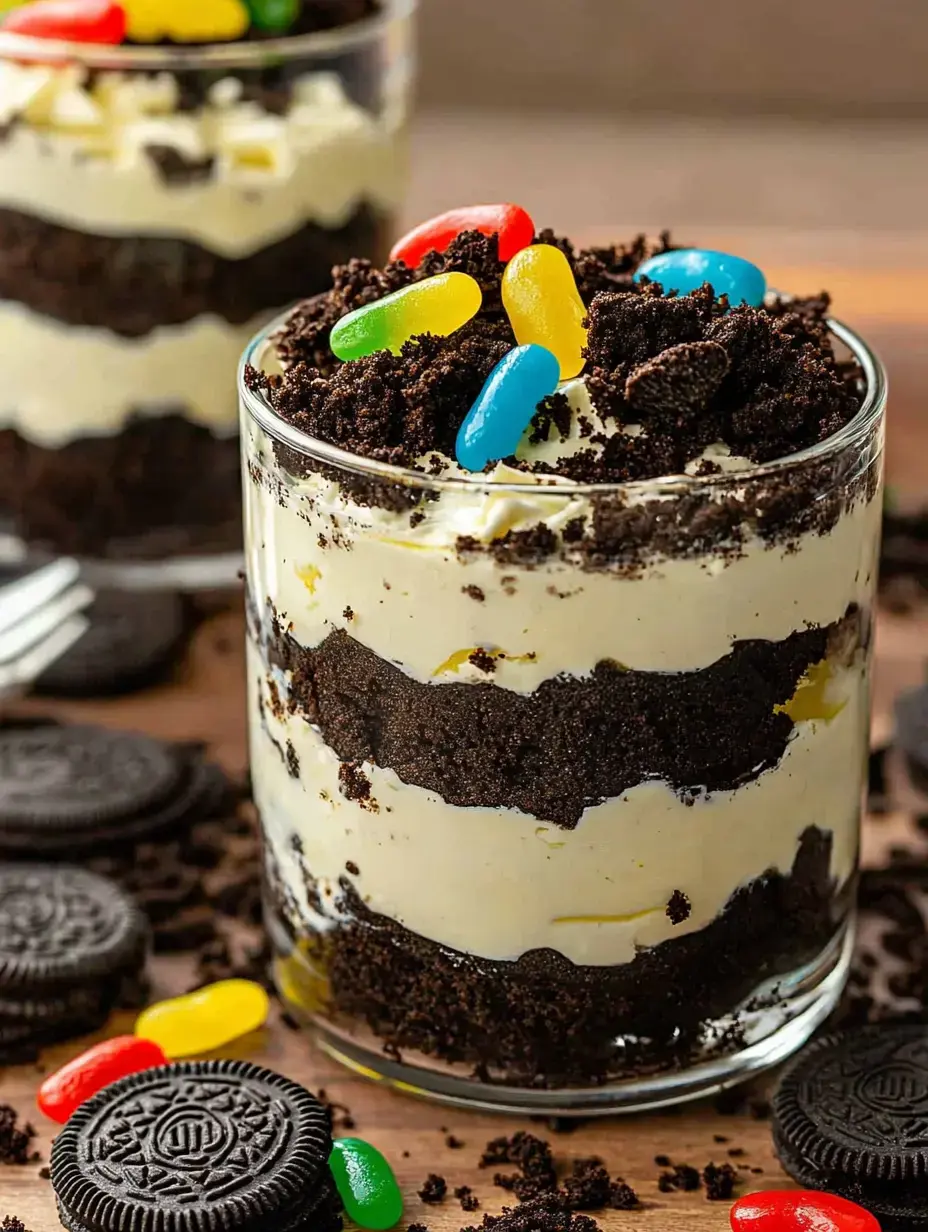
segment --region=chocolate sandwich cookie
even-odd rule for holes
[[[220,773],[186,748],[159,741],[144,735],[83,725],[50,725],[0,731],[0,854],[7,857],[80,858],[171,830],[194,816],[206,816],[214,810],[227,785]]]
[[[306,1090],[275,1072],[241,1061],[183,1062],[133,1075],[114,1083],[79,1107],[55,1140],[51,1156],[51,1177],[62,1225],[71,1232],[214,1232],[335,1232],[341,1228],[340,1204],[328,1165],[332,1142],[326,1109]]]
[[[88,614],[90,624],[83,636],[43,674],[37,683],[39,692],[61,696],[93,697],[132,691],[157,679],[167,668],[183,640],[187,625],[185,604],[181,596],[170,592],[148,592],[142,593],[110,591],[99,593]]]
[[[807,1050],[782,1079],[773,1101],[774,1144],[785,1170],[804,1187],[829,1191],[861,1204],[876,1216],[885,1232],[928,1227],[928,1139],[925,1129],[928,1112],[928,1027],[920,1025],[882,1024],[823,1038]]]
[[[144,966],[149,936],[147,921],[132,899],[111,880],[68,865],[0,864],[0,1051],[30,1043],[36,1047],[98,1028],[137,980]]]
[[[901,695],[895,702],[896,745],[903,751],[911,778],[920,790],[928,792],[928,684]]]

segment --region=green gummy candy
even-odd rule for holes
[[[391,1167],[383,1155],[371,1144],[355,1137],[335,1140],[329,1160],[329,1166],[347,1214],[360,1227],[378,1232],[385,1232],[399,1222],[403,1213],[402,1196]]]
[[[285,32],[294,24],[300,12],[301,0],[247,0],[253,25],[262,30],[270,32]]]

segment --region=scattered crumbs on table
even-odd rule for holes
[[[463,1210],[469,1212],[475,1211],[480,1205],[479,1200],[473,1192],[472,1188],[466,1184],[455,1188],[454,1192],[454,1196],[458,1199]]]
[[[706,1190],[707,1201],[731,1201],[738,1178],[737,1174],[731,1164],[727,1163],[716,1165],[710,1161],[703,1170],[702,1177]]]
[[[26,1122],[20,1127],[17,1111],[11,1105],[3,1104],[0,1108],[0,1164],[11,1165],[22,1165],[39,1161],[41,1157],[38,1151],[29,1150],[37,1133],[30,1123]]]
[[[432,1205],[443,1202],[447,1193],[447,1183],[444,1177],[435,1173],[430,1173],[417,1193],[424,1203]]]

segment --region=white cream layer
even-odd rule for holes
[[[233,435],[237,430],[235,375],[238,357],[259,323],[232,326],[215,316],[204,315],[182,325],[162,327],[140,338],[122,338],[104,329],[72,327],[36,314],[18,304],[0,300],[0,337],[3,341],[3,377],[0,386],[0,428],[14,428],[25,438],[44,447],[58,447],[78,437],[111,435],[121,430],[132,408],[151,416],[182,410],[184,416],[220,435]]]
[[[239,84],[230,78],[213,86],[208,105],[196,113],[177,112],[177,80],[169,73],[150,78],[103,72],[90,87],[80,67],[21,66],[8,61],[0,63],[0,126],[12,125],[0,141],[0,207],[17,209],[77,230],[108,235],[168,235],[193,241],[226,258],[243,258],[313,222],[333,229],[344,225],[363,201],[389,211],[400,202],[405,171],[405,116],[398,114],[375,119],[348,98],[334,74],[313,74],[296,83],[294,103],[284,116],[272,115],[253,103],[239,101]],[[165,145],[191,161],[215,158],[211,172],[197,183],[164,183],[145,147]]]
[[[829,688],[829,698],[847,703],[833,720],[800,722],[779,764],[735,791],[718,792],[688,807],[664,783],[646,783],[585,812],[575,830],[567,831],[514,810],[449,806],[434,793],[402,783],[392,771],[364,765],[379,812],[364,808],[339,793],[337,758],[314,728],[297,716],[279,720],[257,702],[265,676],[259,653],[249,646],[252,778],[267,841],[303,917],[313,928],[331,927],[332,918],[320,918],[309,905],[291,836],[299,835],[307,868],[318,878],[324,901],[330,904],[350,860],[361,870],[352,880],[367,906],[435,942],[489,959],[510,960],[533,948],[551,947],[577,963],[603,965],[630,962],[638,949],[703,928],[715,918],[736,889],[770,869],[786,873],[792,868],[802,830],[811,825],[832,833],[831,873],[842,884],[856,865],[861,789],[857,772],[866,754],[867,692],[860,666],[840,672]],[[684,891],[693,906],[689,919],[674,927],[665,912],[673,890]],[[290,776],[280,752],[290,740],[299,760],[299,779]]]
[[[279,471],[265,436],[249,422],[250,454],[266,468],[266,484],[246,483],[246,545],[253,593],[259,601],[269,597],[302,646],[315,647],[334,629],[342,630],[419,681],[485,681],[488,677],[467,662],[467,652],[477,647],[501,653],[492,683],[525,693],[559,672],[582,677],[604,658],[641,670],[677,671],[702,669],[728,654],[735,640],[757,638],[778,641],[807,625],[827,625],[842,618],[851,602],[867,607],[879,548],[880,502],[858,503],[826,535],[807,534],[788,550],[751,539],[737,558],[662,559],[631,578],[610,570],[587,571],[557,558],[531,569],[501,566],[486,552],[459,557],[453,549],[458,535],[471,535],[486,544],[510,528],[529,528],[541,521],[555,529],[587,510],[585,500],[555,495],[553,489],[525,485],[524,495],[443,493],[439,500],[422,504],[425,519],[413,529],[406,514],[361,507],[346,499],[340,486],[315,475],[292,483]],[[480,588],[482,602],[464,591],[466,587]],[[525,483],[521,471],[508,476]]]

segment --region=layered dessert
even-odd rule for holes
[[[463,466],[468,431],[507,410],[498,381],[535,346],[515,319],[497,236],[467,230],[413,266],[352,261],[248,352],[243,384],[252,777],[265,840],[267,910],[282,993],[339,1054],[427,1089],[571,1091],[637,1082],[755,1050],[796,1024],[794,1047],[833,1003],[845,969],[867,739],[869,643],[881,506],[882,394],[880,370],[860,342],[828,318],[828,299],[767,295],[752,307],[703,284],[684,294],[641,273],[673,250],[668,237],[582,252],[549,231],[534,236],[524,267],[561,253],[580,301],[580,372],[526,408],[514,452]],[[480,309],[451,333],[425,330],[353,360],[335,357],[373,311],[437,293],[449,273],[469,276],[480,288]]]
[[[0,325],[5,339],[3,392],[0,396],[0,515],[6,531],[26,545],[98,559],[152,560],[241,550],[241,506],[234,369],[242,348],[258,327],[311,287],[325,288],[331,266],[353,254],[382,255],[403,182],[405,112],[409,72],[405,5],[367,0],[307,0],[282,6],[233,0],[218,6],[129,1],[101,7],[123,13],[124,38],[116,45],[29,38],[28,5],[14,10],[0,34]],[[258,19],[265,11],[288,15],[275,28]],[[226,22],[211,26],[213,8]]]

